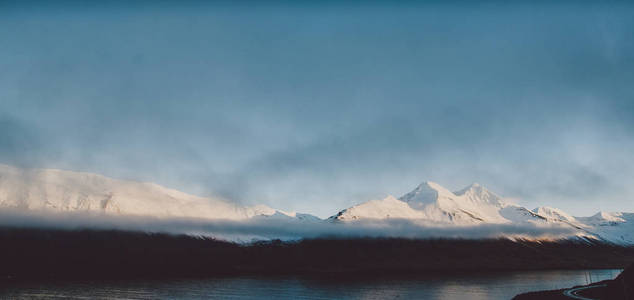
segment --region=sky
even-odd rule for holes
[[[0,6],[0,163],[26,167],[55,168],[98,173],[117,178],[154,182],[197,195],[220,197],[243,204],[259,204],[326,217],[348,206],[390,195],[401,196],[428,179],[456,191],[474,182],[529,208],[548,204],[576,215],[590,215],[598,211],[634,211],[634,7],[626,2],[564,2],[552,3],[432,1],[426,2],[297,1],[243,2],[151,1],[59,2],[1,1]]]

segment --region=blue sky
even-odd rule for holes
[[[395,4],[391,2],[273,2],[263,3],[139,2],[131,6],[118,1],[95,5],[73,1],[25,4],[6,2],[0,4],[0,162],[23,166],[60,168],[101,173],[113,177],[155,182],[199,195],[218,195],[242,203],[259,203],[326,216],[355,203],[392,194],[400,197],[424,180],[435,181],[455,191],[475,181],[526,206],[552,205],[582,216],[600,210],[634,211],[634,6],[624,2],[547,4],[436,2]]]

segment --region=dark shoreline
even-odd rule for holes
[[[455,274],[534,270],[592,269],[623,268],[634,262],[634,248],[583,240],[552,242],[514,241],[503,239],[479,240],[451,239],[412,240],[408,239],[315,239],[292,242],[271,241],[243,245],[194,236],[136,232],[97,230],[65,230],[10,228],[0,228],[0,283],[37,280],[110,279],[229,276],[234,275],[267,275],[346,276],[352,274],[365,277],[388,276],[424,276],[428,274]]]
[[[580,295],[592,299],[628,300],[634,300],[634,263],[627,268],[613,280],[605,280],[582,286],[576,286],[565,289],[542,291],[536,291],[524,293],[515,296],[512,300],[567,300],[572,298],[564,295],[564,291],[576,288],[581,288],[583,289],[575,291]]]

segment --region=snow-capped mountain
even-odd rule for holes
[[[600,212],[590,217],[577,217],[576,219],[589,228],[588,231],[595,233],[603,239],[614,243],[634,245],[634,213],[611,212],[613,213],[605,212]]]
[[[550,207],[539,207],[532,210],[509,202],[478,184],[473,184],[463,189],[453,192],[434,182],[424,182],[408,193],[399,198],[389,196],[381,200],[371,200],[340,211],[326,221],[312,215],[281,211],[264,205],[244,206],[220,199],[195,196],[152,183],[130,181],[114,179],[97,174],[50,169],[24,169],[0,164],[0,209],[66,212],[89,212],[107,215],[136,216],[148,216],[162,218],[192,218],[214,220],[252,220],[258,224],[285,224],[289,221],[300,226],[312,226],[332,230],[329,224],[362,220],[366,225],[373,220],[400,219],[413,220],[420,226],[432,225],[437,227],[472,226],[496,224],[546,229],[551,228],[569,228],[580,235],[617,243],[634,245],[634,213],[613,213],[601,212],[589,217],[575,217],[559,209]]]
[[[85,211],[119,215],[134,215],[160,217],[177,217],[240,220],[260,216],[282,215],[289,218],[308,219],[307,215],[283,212],[264,205],[243,206],[219,199],[200,197],[188,194],[152,183],[118,180],[95,174],[51,169],[24,169],[0,164],[0,207],[35,210],[70,211]]]
[[[436,183],[432,182],[424,182],[412,191],[397,199],[391,196],[381,200],[368,201],[343,210],[328,219],[336,221],[376,220],[397,218],[407,219],[448,226],[457,226],[487,224],[512,224],[516,225],[529,224],[540,226],[562,227],[578,230],[580,235],[591,236],[610,242],[629,244],[634,244],[634,214],[628,213],[609,213],[601,212],[591,217],[575,217],[559,209],[550,207],[539,207],[532,210],[511,203],[476,183],[456,192],[452,192]]]
[[[627,221],[623,217],[624,213],[597,212],[599,213],[589,217],[579,217],[580,220],[589,225],[594,226],[609,226],[616,225]]]
[[[540,207],[533,209],[534,213],[544,217],[549,220],[561,221],[565,221],[573,223],[578,223],[578,222],[575,217],[572,216],[559,209],[545,206],[541,207]]]
[[[342,220],[377,219],[394,218],[421,219],[426,221],[459,225],[470,225],[484,223],[498,224],[524,222],[545,222],[544,218],[522,207],[507,202],[501,197],[491,192],[479,184],[475,183],[457,192],[452,192],[434,182],[424,182],[412,191],[397,199],[391,196],[381,200],[369,201],[341,211],[331,219]]]

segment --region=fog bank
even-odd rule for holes
[[[5,210],[0,212],[0,226],[10,227],[76,230],[116,230],[179,234],[198,235],[225,240],[244,242],[277,239],[287,240],[319,238],[399,238],[422,239],[447,238],[472,239],[486,239],[503,237],[533,239],[562,239],[584,233],[571,227],[553,226],[539,226],[529,223],[522,225],[488,224],[469,226],[453,226],[402,219],[378,220],[368,220],[352,222],[310,221],[299,221],[295,219],[282,219],[267,217],[258,217],[242,221],[214,220],[183,218],[163,218],[128,216],[118,216],[84,213],[60,213],[14,210]]]

